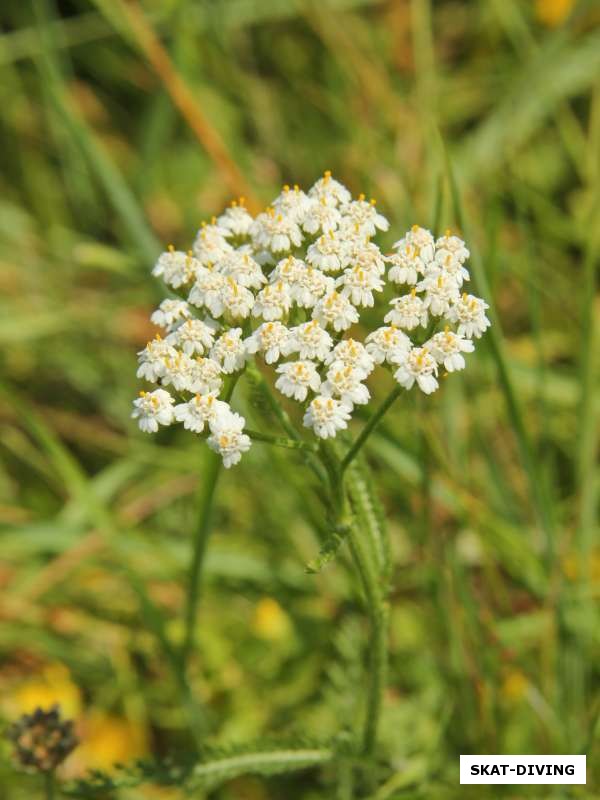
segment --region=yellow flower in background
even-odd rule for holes
[[[80,746],[76,753],[77,761],[77,767],[83,770],[90,769],[98,769],[109,770],[114,764],[127,762],[145,755],[148,751],[146,731],[144,726],[130,720],[98,710],[93,710],[82,722],[80,728]]]
[[[519,670],[515,669],[508,672],[502,683],[501,692],[503,697],[510,701],[520,701],[525,695],[529,686],[529,682],[525,674]]]
[[[558,27],[566,20],[575,4],[575,0],[535,0],[535,15],[540,22],[548,27]]]
[[[60,663],[51,663],[44,667],[40,673],[26,680],[16,688],[9,703],[11,715],[33,712],[37,707],[47,710],[56,703],[60,706],[61,714],[64,718],[72,719],[80,715],[82,706],[80,690],[72,680],[68,669]]]
[[[561,563],[564,575],[571,581],[577,581],[581,576],[581,566],[580,557],[573,553],[564,555]],[[600,552],[594,552],[589,557],[587,562],[585,568],[592,582],[600,581]]]
[[[272,641],[284,638],[291,632],[291,624],[288,616],[278,603],[272,598],[266,597],[260,600],[256,606],[252,623],[252,629],[257,636],[263,639]]]

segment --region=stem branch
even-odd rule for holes
[[[401,386],[397,385],[382,403],[374,414],[370,418],[355,441],[342,460],[341,465],[341,469],[342,475],[354,459],[370,435],[381,419],[394,402],[399,396],[403,390]]]
[[[289,449],[302,450],[306,452],[317,453],[317,446],[303,440],[274,436],[269,434],[248,429],[243,430],[253,441],[260,442]]]

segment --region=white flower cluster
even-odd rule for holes
[[[252,218],[241,199],[200,229],[190,252],[175,251],[172,246],[161,255],[153,271],[182,299],[165,299],[150,319],[164,330],[139,353],[138,377],[161,386],[136,398],[133,413],[143,431],[156,432],[159,426],[179,422],[195,433],[208,432],[208,445],[221,454],[226,468],[238,462],[251,443],[244,431],[245,420],[218,397],[228,376],[243,370],[248,360],[259,355],[276,370],[275,389],[303,405],[303,422],[320,438],[332,437],[347,426],[355,405],[367,404],[371,396],[365,382],[377,364],[392,369],[395,380],[408,390],[415,384],[427,395],[437,389],[439,369],[451,372],[465,368],[464,354],[474,351],[473,338],[479,338],[489,325],[485,301],[463,291],[469,276],[465,264],[470,254],[462,240],[448,231],[436,240],[429,230],[414,225],[386,256],[372,240],[378,230],[387,231],[389,223],[363,195],[354,200],[348,190],[327,172],[307,193],[287,186],[265,211]],[[346,334],[355,325],[358,334],[361,308],[370,308],[391,285],[393,294],[382,326],[368,333],[363,343]]]

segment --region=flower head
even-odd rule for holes
[[[321,387],[321,393],[325,396],[335,396],[339,398],[348,405],[352,406],[355,404],[364,404],[368,403],[370,396],[368,389],[362,382],[364,379],[364,373],[340,361],[337,361],[332,363],[328,370],[326,378]]]
[[[474,348],[473,342],[456,333],[451,331],[447,327],[445,331],[437,333],[432,337],[426,345],[438,363],[443,365],[448,372],[460,370],[465,368],[465,360],[462,353],[467,352],[473,352]]]
[[[244,205],[244,199],[241,197],[239,201],[233,201],[229,207],[217,219],[217,225],[224,231],[222,236],[226,237],[230,236],[245,237],[249,234],[253,219],[247,210]]]
[[[229,405],[225,402],[218,400],[214,393],[204,394],[206,395],[197,394],[187,402],[179,404],[174,408],[174,417],[176,421],[183,423],[185,429],[190,430],[196,433],[202,433],[206,425],[213,426],[217,424],[219,420],[228,414],[232,413]]]
[[[191,250],[187,253],[176,251],[171,245],[168,250],[160,256],[153,269],[152,274],[157,277],[161,277],[167,286],[177,289],[193,282],[202,268],[202,263],[192,255]]]
[[[191,313],[188,303],[186,301],[173,299],[165,299],[159,306],[157,310],[153,312],[150,319],[154,324],[164,328],[172,329],[178,323],[190,317]]]
[[[303,419],[304,426],[312,428],[317,437],[325,439],[335,437],[339,430],[346,429],[351,415],[352,406],[339,399],[329,396],[318,395],[310,403]]]
[[[463,293],[461,297],[454,302],[450,307],[447,314],[447,318],[450,322],[458,323],[457,333],[468,338],[479,338],[491,324],[485,313],[486,309],[490,306],[481,299],[467,293]]]
[[[356,309],[349,299],[333,289],[317,302],[313,310],[313,318],[317,320],[323,327],[331,326],[334,330],[338,332],[346,330],[359,320],[359,315]]]
[[[282,354],[286,354],[293,351],[287,349],[287,344],[290,338],[291,334],[288,328],[280,322],[276,321],[262,323],[246,341],[246,350],[248,354],[253,354],[260,353],[264,357],[266,364],[271,364],[278,360]]]
[[[373,237],[390,226],[373,201],[352,197],[349,190],[327,172],[305,193],[299,186],[285,186],[267,209],[253,218],[241,198],[199,230],[191,252],[176,251],[171,245],[158,259],[152,271],[180,296],[164,300],[151,316],[152,322],[165,329],[139,353],[138,377],[157,385],[134,401],[133,414],[142,430],[153,432],[175,422],[203,437],[229,468],[251,447],[244,420],[220,396],[224,385],[234,385],[226,376],[244,371],[248,361],[261,360],[274,368],[276,390],[304,407],[303,422],[319,438],[331,438],[347,427],[356,406],[370,402],[367,380],[377,366],[392,372],[397,382],[408,390],[416,386],[427,395],[438,388],[438,369],[447,374],[465,368],[465,354],[473,351],[475,342],[489,326],[485,301],[463,291],[470,277],[467,267],[469,251],[462,239],[448,230],[436,239],[428,229],[415,225],[395,242],[392,253],[384,255]],[[389,282],[395,288],[388,309],[380,298]]]
[[[297,353],[300,359],[315,359],[323,362],[328,356],[332,347],[333,341],[329,333],[319,324],[318,320],[314,319],[309,322],[304,323],[295,327],[290,330],[290,335],[284,349],[285,354]]]
[[[222,456],[224,468],[229,468],[239,462],[243,453],[247,452],[251,445],[250,437],[242,432],[246,421],[241,415],[231,412],[219,417],[211,426],[211,433],[207,440],[208,446]]]
[[[229,374],[237,371],[243,368],[246,360],[246,350],[244,341],[242,339],[242,328],[234,328],[226,331],[217,339],[210,352],[210,357],[219,363],[224,374]]]
[[[428,313],[426,304],[424,299],[417,295],[415,289],[409,294],[393,299],[390,303],[392,310],[384,317],[384,321],[394,326],[408,330],[412,330],[420,326],[426,327],[428,320]]]
[[[166,343],[174,349],[179,348],[187,355],[192,356],[196,354],[202,355],[212,347],[213,342],[216,330],[218,326],[213,322],[211,324],[198,319],[188,319],[169,334],[166,338]]]
[[[279,366],[276,371],[280,376],[276,381],[275,386],[281,393],[298,401],[303,402],[306,398],[309,390],[316,392],[319,388],[321,384],[321,379],[313,362],[306,360],[285,363]]]
[[[436,378],[438,367],[436,360],[426,347],[415,347],[411,349],[394,374],[396,381],[406,389],[411,389],[416,380],[418,386],[425,394],[429,394],[435,391],[438,387],[438,382]]]
[[[170,425],[174,417],[173,406],[174,400],[168,392],[162,389],[158,389],[152,392],[141,391],[139,397],[133,402],[134,408],[132,414],[132,418],[137,419],[140,429],[145,432],[151,433],[155,433],[158,429],[160,425]]]

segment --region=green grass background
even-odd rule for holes
[[[180,429],[144,437],[128,417],[136,389],[136,353],[153,333],[147,318],[163,294],[149,272],[157,253],[170,242],[186,250],[198,225],[246,188],[265,205],[285,182],[309,185],[327,168],[355,192],[374,196],[392,224],[386,245],[414,223],[456,229],[469,239],[475,290],[490,300],[493,325],[463,375],[453,375],[434,397],[401,399],[372,438],[366,455],[388,519],[393,548],[390,678],[381,733],[384,786],[373,798],[598,797],[592,766],[600,751],[598,486],[598,296],[596,278],[600,224],[600,13],[596,2],[580,2],[550,24],[559,0],[438,0],[213,0],[143,0],[143,13],[171,56],[171,85],[149,60],[140,20],[119,0],[4,0],[0,41],[0,549],[0,710],[8,723],[18,690],[49,664],[63,664],[82,694],[83,718],[99,711],[137,726],[155,757],[189,752],[185,712],[167,660],[170,643],[180,641],[185,574],[206,450]],[[192,685],[215,743],[297,734],[323,739],[356,724],[368,629],[345,553],[317,577],[303,572],[326,532],[312,476],[295,455],[256,444],[240,465],[220,477],[199,617],[199,647],[192,664]],[[458,753],[588,753],[588,787],[458,787]],[[243,777],[210,793],[213,798],[259,800],[335,798],[335,775],[327,770],[274,779]],[[0,766],[0,798],[38,798],[38,781],[15,773],[5,745]],[[122,789],[118,798],[180,798],[178,789]],[[190,90],[187,117],[173,101],[173,82]],[[252,419],[251,393],[241,389],[235,404]],[[384,375],[373,387],[378,399],[392,388]],[[226,156],[209,152],[216,134]]]

